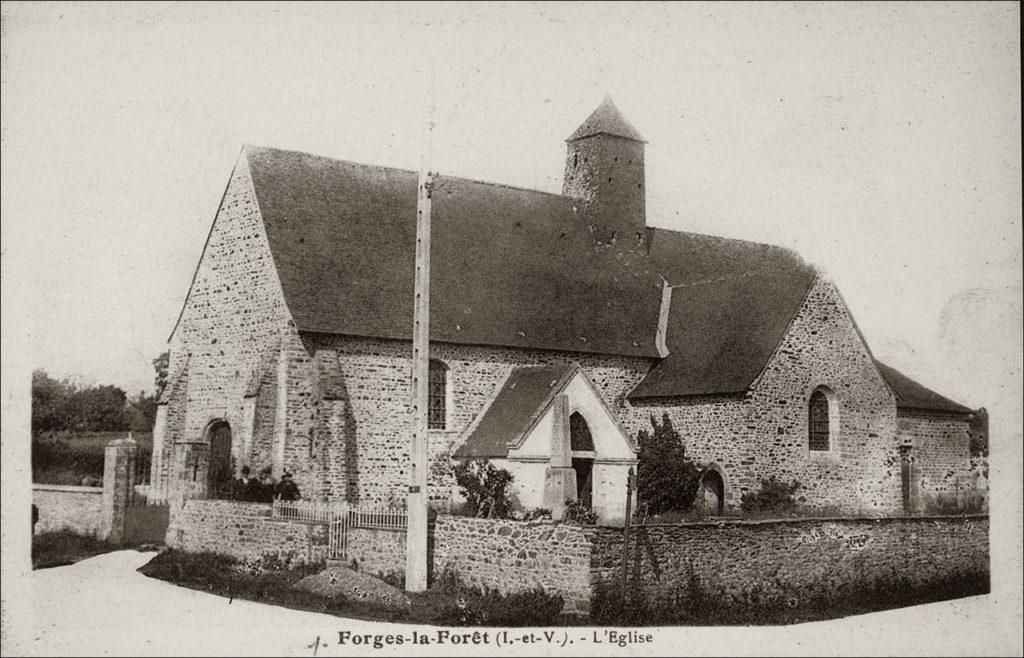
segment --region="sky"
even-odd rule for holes
[[[693,4],[288,4],[4,3],[2,11],[2,245],[6,284],[26,293],[4,307],[5,332],[24,331],[27,361],[55,375],[118,385],[132,393],[152,388],[152,361],[166,346],[235,159],[245,143],[277,147],[368,163],[416,169],[426,149],[426,125],[434,117],[433,168],[442,173],[559,192],[567,137],[608,93],[647,140],[648,224],[795,247],[835,281],[876,356],[958,401],[999,411],[993,425],[1019,437],[1021,409],[1021,174],[1019,5],[1015,3]]]

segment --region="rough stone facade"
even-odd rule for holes
[[[210,500],[187,500],[177,513],[171,515],[171,522],[167,532],[166,542],[169,547],[189,552],[210,551],[242,559],[259,559],[266,555],[289,556],[293,563],[319,562],[326,558],[328,539],[326,525],[302,523],[272,519],[270,505],[265,504]]]
[[[411,345],[406,342],[319,335],[305,337],[305,343],[322,373],[331,373],[332,396],[340,398],[319,403],[315,430],[318,462],[322,467],[322,493],[330,499],[346,498],[359,502],[387,502],[400,495],[407,482],[408,440],[412,426],[406,409],[411,371]],[[429,497],[436,502],[449,500],[453,483],[447,460],[455,441],[496,392],[514,367],[522,365],[544,365],[578,362],[614,412],[627,406],[625,396],[650,368],[650,359],[433,343],[430,356],[447,365],[450,396],[446,430],[431,430],[432,466]],[[313,366],[307,375],[316,377]]]
[[[826,278],[818,277],[768,365],[745,395],[726,397],[664,400],[636,405],[646,415],[667,413],[687,445],[690,457],[703,464],[717,464],[725,474],[727,505],[737,507],[743,492],[757,490],[762,480],[774,475],[787,481],[795,479],[803,485],[797,494],[805,507],[837,509],[847,513],[893,513],[901,510],[898,458],[896,446],[896,404],[835,287]],[[833,397],[830,449],[823,452],[808,450],[808,400],[817,387],[827,387]]]
[[[726,483],[726,504],[737,508],[742,492],[756,490],[767,476],[799,480],[801,504],[846,513],[886,514],[902,512],[896,405],[833,284],[819,277],[764,372],[746,395],[630,401],[625,397],[652,365],[651,359],[433,343],[431,355],[448,366],[449,409],[446,429],[431,431],[431,500],[449,501],[453,485],[448,457],[455,441],[496,392],[514,366],[579,362],[630,436],[650,427],[649,416],[669,415],[695,461],[719,466]],[[209,338],[187,356],[188,394],[174,393],[167,404],[166,441],[178,441],[178,478],[204,479],[203,445],[180,445],[186,439],[202,441],[204,427],[211,419],[224,418],[232,424],[236,466],[249,465],[254,471],[264,466],[293,471],[305,497],[358,502],[387,502],[400,496],[407,479],[409,421],[407,407],[412,347],[404,341],[311,334],[299,335],[277,316],[279,309],[262,317],[271,330],[239,329],[238,339],[217,339],[232,327],[206,326]],[[937,493],[970,473],[964,421],[955,416],[902,414],[901,437],[913,434],[922,466],[922,491]],[[808,398],[819,385],[831,390],[834,419],[829,451],[808,450]],[[252,369],[224,366],[229,352]],[[182,331],[181,350],[195,344],[190,332]],[[223,310],[232,307],[230,300],[211,304]]]
[[[979,474],[972,466],[970,451],[970,419],[962,415],[910,409],[900,409],[898,413],[898,431],[897,436],[899,444],[910,448],[909,456],[913,464],[913,477],[923,504],[930,498],[961,494],[986,489],[986,484],[979,482]]]
[[[434,529],[433,573],[435,578],[446,570],[454,571],[469,584],[495,589],[503,593],[511,593],[539,588],[563,596],[565,612],[584,613],[589,611],[590,592],[589,581],[591,543],[585,530],[580,526],[542,522],[530,523],[448,516],[439,516]]]
[[[245,157],[239,158],[219,209],[185,305],[170,342],[169,380],[173,383],[164,401],[168,406],[163,428],[156,429],[162,440],[153,479],[195,480],[200,494],[204,491],[206,467],[203,444],[207,439],[205,430],[216,420],[228,421],[235,439],[258,446],[262,458],[269,459],[275,437],[283,442],[285,428],[267,421],[267,414],[256,414],[256,423],[245,415],[247,395],[255,394],[260,410],[278,407],[278,371],[262,372],[269,356],[280,357],[280,345],[294,346],[298,336],[289,328],[289,318],[267,241]]]
[[[699,582],[705,594],[725,604],[751,602],[753,597],[782,604],[793,598],[841,594],[844,588],[878,581],[892,582],[910,579],[916,582],[973,571],[989,572],[988,517],[970,517],[811,520],[663,525],[636,527],[630,543],[629,584],[649,599],[676,600],[687,596],[692,583]],[[599,527],[592,534],[591,570],[593,587],[614,585],[621,574],[622,536],[619,531]]]
[[[402,530],[350,527],[348,531],[346,560],[361,572],[373,575],[391,575],[398,572],[404,579],[406,535]]]
[[[65,530],[78,534],[91,536],[97,534],[100,528],[103,505],[103,488],[38,484],[33,484],[32,500],[39,512],[39,520],[35,527],[35,534]]]
[[[916,583],[967,572],[989,573],[988,517],[984,516],[969,517],[857,519],[817,519],[751,522],[740,521],[644,526],[635,527],[630,539],[628,585],[649,600],[681,600],[697,582],[706,596],[723,603],[766,602],[839,594],[845,589],[874,582],[895,582],[910,578]],[[509,593],[537,587],[562,595],[568,612],[588,613],[592,596],[601,587],[619,587],[623,549],[621,529],[540,522],[533,523],[440,516],[434,529],[434,576],[449,568],[471,583]]]
[[[569,142],[563,182],[563,194],[580,199],[582,219],[593,227],[603,241],[614,241],[629,245],[639,245],[643,241],[646,222],[646,203],[644,146],[642,142],[617,136],[599,134]]]
[[[170,383],[157,416],[152,479],[156,488],[188,483],[194,496],[205,496],[210,455],[209,428],[223,420],[231,427],[231,452],[236,472],[243,466],[293,472],[304,498],[378,503],[401,498],[407,483],[411,344],[404,341],[296,332],[285,303],[245,157],[241,157],[232,175],[179,321],[171,340]],[[626,396],[655,364],[655,359],[526,349],[433,343],[430,355],[448,366],[448,410],[445,430],[431,431],[430,499],[439,505],[450,499],[453,483],[448,455],[459,436],[488,403],[514,366],[579,363],[630,437],[650,427],[649,417],[668,413],[694,459],[723,473],[727,506],[738,507],[743,492],[756,490],[767,476],[799,480],[802,505],[845,513],[888,514],[903,511],[896,403],[834,285],[819,276],[776,351],[748,392],[733,396],[628,401]],[[960,464],[960,420],[905,417],[905,426],[913,427],[924,491],[938,492],[969,471],[969,463]],[[818,386],[829,391],[833,416],[829,451],[808,450],[808,399]],[[605,166],[625,168],[634,173],[610,176],[632,186],[643,179],[642,160],[630,164],[627,152],[592,153]],[[569,181],[580,196],[588,184],[580,174]]]

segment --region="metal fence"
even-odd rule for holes
[[[275,499],[272,504],[272,518],[309,523],[329,523],[335,520],[337,516],[348,510],[347,504],[343,502],[327,502],[308,500],[287,501]]]

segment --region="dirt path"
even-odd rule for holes
[[[338,630],[378,633],[411,632],[411,627],[344,619],[239,600],[234,601],[152,579],[134,571],[156,555],[150,552],[120,551],[97,556],[69,566],[33,572],[34,606],[34,633],[32,646],[26,648],[25,655],[265,655],[314,656],[311,645],[318,636],[329,646],[319,648],[318,655],[342,655],[337,643]],[[351,646],[344,653],[352,656]]]
[[[436,628],[357,621],[238,600],[234,601],[149,578],[135,571],[155,554],[119,550],[68,566],[32,572],[34,632],[28,646],[4,646],[6,655],[79,655],[128,656],[173,655],[392,656],[412,654],[411,645],[378,648],[337,644],[339,631],[411,637],[414,630],[436,638]],[[899,650],[907,655],[962,655],[965,644],[965,621],[977,623],[990,609],[989,596],[791,627],[749,629],[720,627],[713,628],[650,629],[654,642],[624,649],[591,641],[595,629],[564,629],[576,639],[571,649],[529,643],[500,649],[492,645],[475,647],[429,646],[418,655],[498,655],[606,655],[610,652],[652,655],[678,652],[681,645],[689,647],[687,654],[728,653],[739,655],[817,655],[822,651],[835,655],[860,655]],[[322,644],[315,651],[311,645],[319,635]],[[991,640],[998,629],[983,638]]]

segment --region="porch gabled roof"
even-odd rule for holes
[[[489,405],[466,430],[458,447],[451,456],[462,459],[506,457],[510,448],[520,443],[557,394],[562,391],[577,371],[577,367],[570,364],[535,367],[518,367],[513,370]]]

